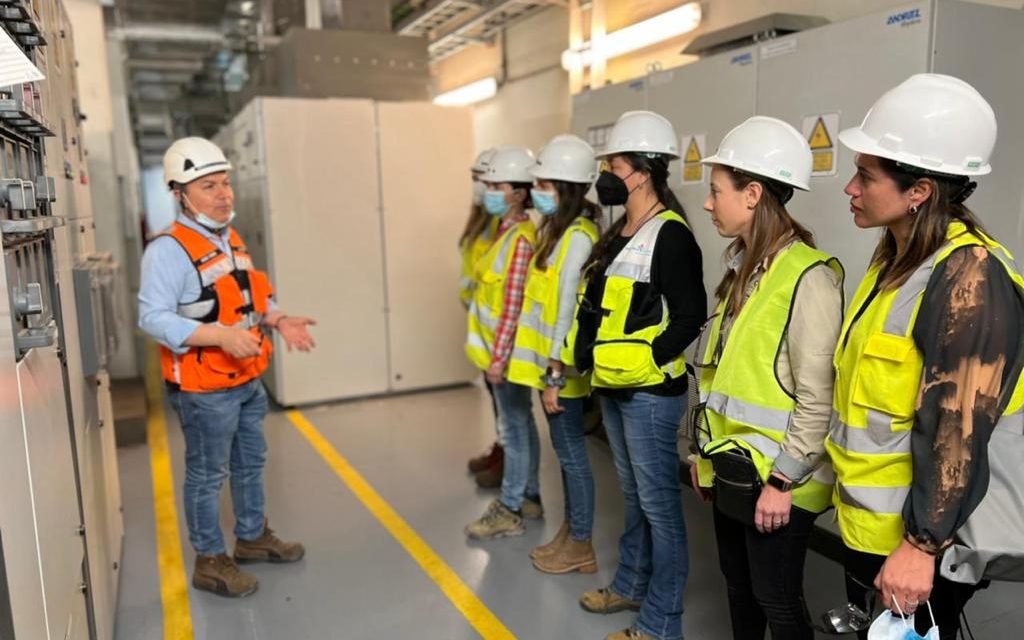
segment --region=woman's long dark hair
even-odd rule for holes
[[[669,159],[665,156],[659,155],[654,157],[633,153],[625,153],[620,155],[634,171],[647,173],[650,177],[650,182],[657,198],[668,209],[680,215],[683,219],[689,221],[684,208],[668,184],[669,170]],[[588,274],[592,269],[598,273],[603,272],[613,260],[610,250],[611,245],[623,230],[627,222],[627,216],[623,215],[612,224],[595,245],[583,271]]]
[[[879,284],[881,290],[891,290],[902,286],[916,269],[945,243],[948,225],[954,221],[961,221],[970,233],[978,236],[987,235],[981,223],[963,203],[973,190],[974,184],[965,177],[929,173],[906,166],[885,158],[879,158],[879,163],[884,173],[894,181],[901,192],[906,192],[921,180],[932,182],[933,193],[920,207],[917,213],[913,215],[913,222],[907,244],[903,252],[899,252],[895,238],[890,230],[886,229],[872,257],[872,264],[880,267],[883,276]]]
[[[727,300],[727,312],[732,315],[738,314],[743,304],[746,290],[755,269],[793,241],[798,240],[812,247],[816,246],[811,231],[795,220],[787,211],[784,204],[792,194],[792,188],[772,180],[753,176],[728,167],[724,167],[735,190],[742,190],[752,183],[757,182],[763,186],[762,195],[755,207],[751,233],[751,242],[749,247],[742,237],[736,238],[728,247],[724,256],[726,262],[745,250],[743,261],[738,271],[728,269],[716,290],[718,300]]]
[[[601,213],[600,207],[586,198],[590,185],[552,180],[558,195],[559,203],[556,213],[543,219],[538,232],[539,239],[535,259],[535,264],[540,271],[546,270],[548,260],[558,242],[572,223],[580,216],[597,223]]]

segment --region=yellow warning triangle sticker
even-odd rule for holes
[[[834,146],[822,117],[819,116],[810,135],[808,140],[810,149],[823,149],[830,148]]]
[[[697,144],[696,138],[692,137],[689,144],[683,162],[690,163],[700,162],[701,158],[701,153]]]

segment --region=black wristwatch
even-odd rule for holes
[[[767,479],[767,484],[783,492],[788,492],[792,490],[794,483],[791,481],[784,480],[770,473]]]

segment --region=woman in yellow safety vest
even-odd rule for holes
[[[706,500],[714,487],[714,521],[721,569],[726,580],[734,640],[762,640],[768,627],[774,640],[813,640],[803,593],[803,570],[808,540],[817,516],[830,506],[833,480],[830,466],[821,463],[831,412],[833,384],[832,357],[842,321],[842,270],[837,260],[815,248],[812,232],[791,217],[785,207],[796,189],[808,191],[813,159],[807,140],[790,125],[774,118],[754,116],[725,135],[716,153],[702,162],[712,166],[710,192],[704,205],[720,235],[735,239],[726,251],[727,271],[716,292],[718,303],[697,344],[700,390],[706,432],[696,434],[701,455],[691,467],[692,484]]]
[[[482,178],[497,150],[490,148],[480,153],[471,168],[472,184],[473,188],[471,210],[458,244],[461,259],[460,286],[460,298],[464,306],[469,309],[473,293],[477,284],[474,275],[474,266],[495,240],[500,222],[500,218],[489,214],[483,206],[486,188]],[[477,484],[483,488],[494,488],[500,484],[502,475],[503,453],[501,446],[496,440],[488,451],[471,459],[468,464],[469,472],[474,474]],[[497,427],[497,409],[492,386],[485,379],[485,384],[491,399]]]
[[[884,229],[868,270],[849,306],[835,356],[834,415],[826,445],[836,476],[834,502],[847,556],[848,592],[853,602],[864,605],[866,587],[875,586],[883,606],[910,614],[920,607],[926,615],[915,616],[918,633],[923,635],[932,624],[924,603],[929,600],[943,640],[955,638],[962,609],[979,585],[950,581],[940,559],[989,488],[988,444],[994,433],[1014,424],[1019,441],[1024,388],[1019,379],[1024,353],[1021,343],[1023,281],[1008,251],[988,235],[964,203],[976,186],[971,178],[991,172],[989,158],[996,142],[996,120],[991,106],[971,85],[950,76],[919,73],[878,98],[860,126],[840,132],[840,141],[856,153],[856,173],[845,189],[857,227]]]
[[[492,385],[498,409],[499,441],[504,449],[504,460],[500,498],[492,502],[481,517],[465,527],[466,536],[477,540],[519,535],[525,532],[523,518],[541,518],[543,513],[539,492],[539,439],[530,401],[530,389],[509,383],[506,378],[513,351],[515,335],[523,303],[525,284],[536,241],[536,230],[526,211],[531,205],[530,197],[535,159],[531,151],[519,145],[507,145],[497,150],[482,178],[486,186],[484,206],[488,213],[501,219],[496,240],[474,265],[474,277],[477,281],[470,305],[466,352],[472,363],[484,372],[488,383]]]
[[[598,241],[585,269],[586,289],[577,314],[574,361],[578,370],[591,372],[591,383],[600,400],[604,423],[625,500],[625,530],[619,541],[619,565],[610,586],[584,593],[580,605],[589,612],[640,611],[633,627],[607,636],[611,640],[679,640],[682,636],[682,597],[688,571],[686,533],[681,504],[677,433],[685,408],[687,383],[683,350],[697,335],[706,315],[706,296],[703,286],[701,253],[680,204],[668,186],[668,162],[678,157],[678,139],[669,120],[650,111],[624,113],[613,127],[601,156],[607,160],[595,187],[602,205],[624,205],[625,212]]]
[[[532,171],[537,183],[531,196],[535,210],[543,217],[536,249],[527,279],[523,310],[520,316],[507,384],[524,388],[519,394],[529,402],[529,388],[540,390],[552,442],[561,467],[565,500],[565,520],[554,540],[531,551],[534,566],[543,572],[559,574],[575,571],[594,573],[598,569],[591,541],[595,506],[594,481],[586,449],[584,426],[584,401],[590,390],[589,381],[562,362],[561,350],[574,318],[582,268],[599,236],[596,220],[602,211],[585,197],[597,177],[597,163],[591,146],[577,136],[561,135],[552,139],[539,155],[537,165]]]

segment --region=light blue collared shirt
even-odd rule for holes
[[[173,237],[161,236],[152,241],[147,247],[142,258],[140,291],[138,295],[139,307],[139,327],[164,346],[179,354],[187,353],[190,348],[184,344],[200,325],[197,321],[178,314],[179,305],[195,302],[200,297],[201,287],[198,273],[186,251]],[[197,231],[228,255],[232,256],[227,227],[219,233],[213,232],[183,215],[177,217],[178,223]],[[275,309],[274,301],[270,299],[270,312]]]

